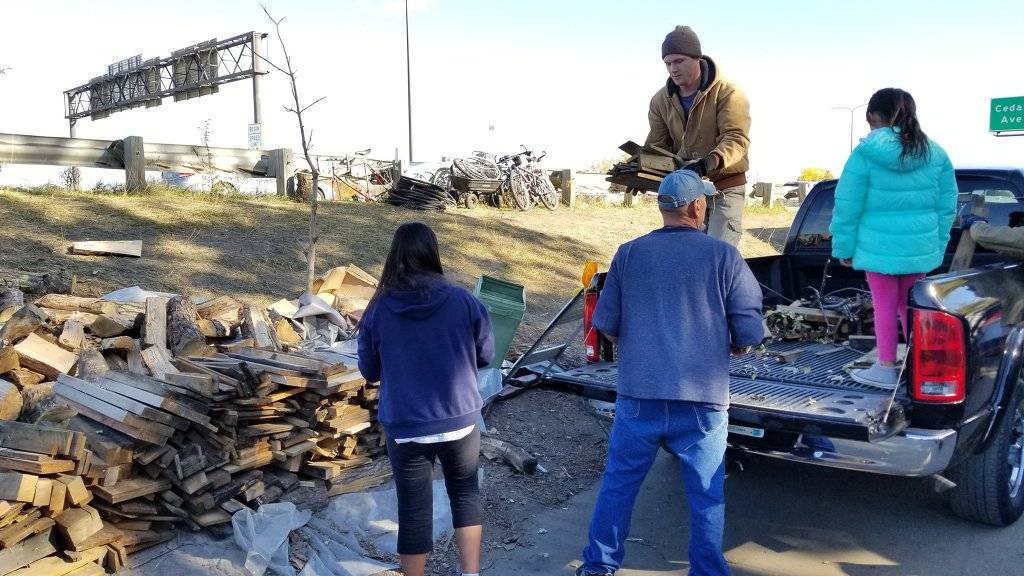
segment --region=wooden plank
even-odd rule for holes
[[[201,526],[206,527],[231,522],[231,515],[220,509],[215,509],[200,515],[193,517],[194,521]]]
[[[0,375],[16,369],[20,368],[20,361],[17,351],[12,347],[0,347]]]
[[[114,526],[104,523],[101,529],[83,540],[72,543],[71,548],[76,551],[84,551],[101,547],[116,541],[123,537],[123,532]]]
[[[73,320],[81,323],[85,326],[89,326],[96,320],[97,315],[92,313],[86,312],[61,310],[57,310],[45,308],[40,308],[47,316],[51,324],[56,325],[60,325]]]
[[[169,437],[174,433],[173,427],[158,420],[171,421],[171,415],[111,391],[103,385],[110,381],[101,380],[94,384],[63,374],[58,380],[54,388],[55,393],[89,407],[130,426],[150,431],[159,435]],[[71,394],[73,390],[80,394]]]
[[[64,345],[72,350],[81,350],[85,337],[85,326],[82,322],[75,320],[67,320],[64,324],[61,334],[58,340],[60,344]]]
[[[129,372],[139,375],[146,376],[150,374],[148,369],[146,366],[142,356],[142,349],[140,341],[136,339],[133,342],[131,347],[127,352],[127,360]]]
[[[48,478],[41,478],[37,480],[35,496],[32,505],[40,508],[49,506],[50,501],[52,497],[52,490],[55,480]]]
[[[66,576],[106,576],[106,569],[95,563],[87,563],[82,567],[73,571],[68,573]]]
[[[170,436],[174,432],[170,428],[176,427],[181,419],[171,414],[112,391],[108,388],[107,384],[116,385],[112,381],[102,378],[93,383],[83,381],[70,376],[62,375],[58,380],[60,384],[65,384],[93,397],[123,409],[149,421],[144,423],[164,435]],[[158,424],[163,426],[153,426]]]
[[[69,420],[68,427],[79,432],[84,436],[85,444],[91,452],[98,456],[109,465],[114,466],[124,464],[129,464],[133,461],[135,450],[135,442],[129,437],[109,427],[81,416],[75,416]]]
[[[18,354],[21,365],[40,373],[52,379],[56,379],[57,375],[69,373],[77,362],[78,356],[41,338],[33,333],[14,346]]]
[[[75,462],[70,460],[53,460],[36,462],[0,456],[0,470],[6,470],[22,472],[39,475],[42,474],[50,474],[73,471],[75,468]]]
[[[104,338],[122,335],[134,329],[140,319],[141,314],[103,314],[98,316],[89,327],[90,333],[99,338]]]
[[[658,172],[669,173],[675,170],[675,162],[673,158],[662,155],[641,152],[639,155],[639,161],[642,169],[651,172]]]
[[[231,296],[223,295],[203,303],[196,306],[199,317],[203,319],[212,320],[219,320],[225,322],[232,328],[237,327],[241,324],[243,304]]]
[[[164,396],[158,383],[154,383],[137,376],[124,374],[113,371],[107,374],[99,383],[99,385],[120,395],[130,398],[147,405],[162,409],[184,419],[200,424],[208,424],[210,420],[209,416],[200,413],[182,403]]]
[[[243,309],[243,325],[246,331],[246,334],[254,340],[259,348],[274,350],[278,350],[274,332],[267,315],[265,311],[254,307],[250,305],[246,305]]]
[[[128,413],[122,409],[98,400],[69,387],[57,384],[54,392],[66,399],[83,415],[133,438],[153,444],[161,445],[165,444],[169,435],[161,435],[154,432],[147,427],[139,428],[137,424],[141,419]],[[136,423],[136,424],[127,424],[126,420]]]
[[[82,479],[80,476],[61,475],[57,478],[60,483],[65,484],[67,502],[74,506],[83,506],[92,501],[92,493],[86,488]]]
[[[198,319],[196,325],[203,336],[210,338],[225,338],[231,335],[231,327],[226,323],[220,320]]]
[[[970,230],[963,230],[960,237],[955,253],[950,265],[949,271],[958,271],[966,269],[970,267],[976,247],[976,242],[970,233]],[[972,194],[971,214],[981,216],[986,216],[988,212],[984,194]]]
[[[146,317],[143,334],[144,338],[144,342],[146,346],[156,346],[167,349],[167,306],[170,299],[162,297],[151,297],[146,299]]]
[[[215,379],[211,376],[206,374],[202,374],[178,372],[167,375],[166,380],[170,383],[194,392],[208,398],[212,397],[217,391],[217,385]]]
[[[115,314],[119,311],[116,303],[103,300],[96,298],[82,297],[62,294],[47,294],[37,300],[35,304],[41,308],[74,312],[84,312],[97,315],[102,314]]]
[[[107,360],[99,350],[91,349],[86,349],[81,352],[77,366],[76,376],[82,379],[91,380],[109,371],[110,367]]]
[[[76,560],[68,560],[55,556],[46,557],[30,564],[25,568],[11,572],[8,576],[67,576],[80,569],[87,568],[90,563],[98,568],[97,562],[104,558],[107,552],[105,548],[99,547],[79,553]],[[102,572],[93,574],[103,574]]]
[[[57,553],[52,540],[52,529],[40,533],[25,540],[8,549],[0,550],[0,575],[7,575],[20,568],[28,566],[34,562]],[[27,572],[26,575],[37,576],[38,573]]]
[[[192,495],[210,485],[210,481],[204,472],[201,471],[185,479],[181,483],[181,489],[185,491],[185,494]]]
[[[139,258],[142,254],[142,240],[133,240],[131,241],[79,241],[73,243],[70,250],[72,254],[85,255],[110,255],[134,257]]]
[[[136,340],[129,336],[114,336],[116,337],[104,338],[101,340],[100,347],[101,351],[116,350],[126,351],[131,350]]]
[[[168,480],[163,478],[156,480],[152,480],[141,478],[136,478],[121,481],[111,487],[99,486],[93,487],[93,492],[101,499],[111,504],[116,504],[170,489],[173,484]]]
[[[53,527],[54,521],[49,518],[41,519],[41,512],[38,508],[29,510],[29,511],[12,524],[0,530],[0,548],[9,548],[32,535],[49,529]],[[36,523],[42,519],[41,525]]]
[[[51,497],[48,506],[49,509],[47,515],[50,517],[55,517],[63,512],[65,508],[67,496],[67,485],[58,480],[53,482],[51,486]]]
[[[60,515],[55,518],[58,531],[71,549],[80,549],[80,544],[98,532],[104,529],[104,524],[97,510],[88,506],[67,509]]]
[[[38,476],[30,474],[15,472],[0,472],[0,499],[8,501],[30,503],[34,501],[36,488],[38,480]]]
[[[172,363],[168,351],[161,347],[153,346],[142,351],[143,360],[155,378],[160,379],[165,378],[167,374],[178,372],[178,370]]]

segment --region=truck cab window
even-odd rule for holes
[[[834,188],[830,189],[823,189],[812,197],[813,204],[807,207],[805,217],[796,237],[797,246],[831,248],[832,235],[829,230],[834,208]]]

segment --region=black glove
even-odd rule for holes
[[[700,159],[691,162],[685,165],[680,169],[684,170],[688,170],[693,172],[697,174],[698,176],[703,178],[707,172],[707,164],[705,159]]]

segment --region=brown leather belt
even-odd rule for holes
[[[737,174],[729,175],[717,180],[712,181],[716,188],[716,190],[720,192],[725,189],[743,185],[747,183],[745,172]]]

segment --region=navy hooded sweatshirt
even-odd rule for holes
[[[481,302],[465,289],[448,284],[441,277],[425,280],[422,290],[389,291],[381,295],[366,313],[360,325],[358,339],[359,370],[368,382],[381,381],[378,419],[389,437],[399,439],[452,432],[478,422],[482,403],[478,385],[478,369],[486,367],[494,357],[494,343],[489,316]]]

